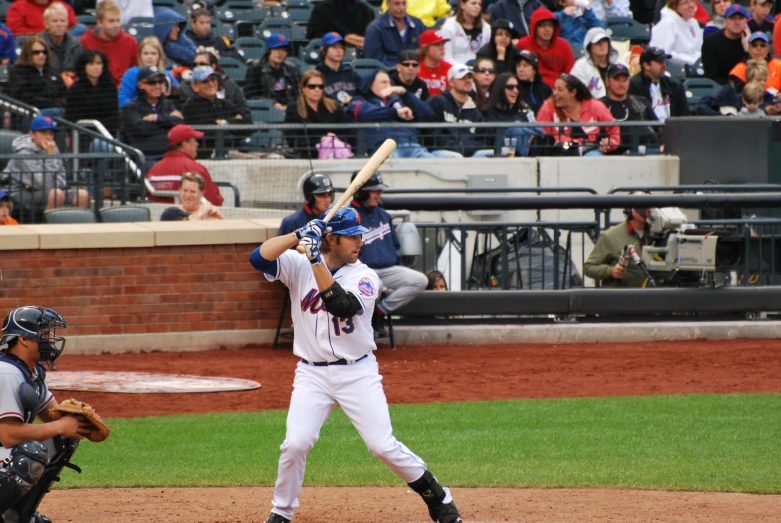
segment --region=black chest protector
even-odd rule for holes
[[[24,419],[24,423],[32,423],[37,415],[39,408],[44,402],[46,393],[45,380],[46,372],[44,367],[40,362],[36,364],[33,372],[31,372],[26,363],[21,359],[15,355],[6,351],[0,351],[0,361],[16,366],[22,373],[25,378],[25,382],[20,385],[19,392]]]

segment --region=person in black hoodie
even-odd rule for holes
[[[307,26],[306,38],[310,40],[323,37],[326,33],[335,32],[344,36],[344,40],[349,44],[359,48],[363,48],[365,31],[368,26],[375,18],[375,11],[367,4],[358,0],[326,0],[319,2],[315,2]]]
[[[529,122],[529,115],[531,108],[519,97],[519,81],[512,73],[501,73],[493,83],[487,103],[488,108],[485,114],[487,122]],[[528,156],[532,136],[545,136],[541,128],[527,127],[507,128],[504,133],[504,138],[516,138],[515,154],[519,156]]]
[[[505,72],[513,72],[515,68],[515,59],[519,52],[517,48],[512,42],[520,37],[513,23],[504,19],[497,19],[491,23],[492,30],[491,41],[481,47],[477,53],[477,59],[484,57],[494,60],[498,75]]]
[[[61,77],[52,71],[49,64],[51,52],[45,42],[37,36],[32,36],[24,41],[20,57],[10,71],[8,86],[8,95],[22,102],[40,109],[53,108],[62,109],[67,91]]]
[[[162,94],[163,87],[167,82],[164,73],[154,66],[147,66],[140,69],[138,76],[138,97],[132,100],[121,109],[122,123],[122,132],[128,144],[142,151],[146,158],[148,167],[159,161],[168,149],[167,133],[173,126],[184,123],[184,117],[171,101]]]
[[[533,121],[535,116],[544,102],[552,95],[552,90],[550,86],[543,81],[542,76],[539,72],[537,54],[528,50],[523,50],[518,53],[515,58],[515,70],[516,76],[519,80],[520,92],[520,100],[530,107],[532,111],[529,121]]]
[[[109,71],[108,60],[102,53],[96,50],[84,50],[76,62],[75,68],[78,80],[70,87],[67,93],[65,105],[65,119],[74,122],[84,119],[91,119],[100,121],[111,134],[116,137],[120,127],[118,96],[116,85]]]
[[[408,91],[412,93],[422,101],[427,101],[430,96],[427,85],[422,79],[418,78],[418,74],[420,70],[420,58],[418,50],[405,50],[398,54],[399,56],[395,71],[390,72],[390,78],[393,85],[403,87]]]
[[[332,99],[324,96],[324,89],[325,83],[323,75],[317,69],[312,69],[303,74],[300,84],[298,103],[288,105],[285,114],[284,123],[309,124],[333,124],[333,130],[324,130],[320,129],[308,131],[304,129],[285,130],[284,133],[289,145],[294,149],[296,156],[304,158],[318,158],[317,144],[327,136],[336,136],[339,124],[346,123],[346,118],[343,108]]]
[[[247,99],[260,98],[269,98],[275,101],[274,107],[284,111],[287,105],[295,102],[298,97],[298,87],[300,76],[297,66],[285,61],[292,51],[292,46],[289,40],[284,34],[272,33],[266,40],[267,51],[259,61],[251,65],[248,71],[245,86],[245,95]]]
[[[349,102],[350,98],[358,93],[361,83],[361,76],[353,69],[351,64],[342,62],[345,52],[344,39],[339,33],[331,32],[323,36],[321,40],[321,63],[315,67],[325,78],[325,95],[335,100],[344,107]]]
[[[663,121],[670,117],[691,115],[684,86],[677,80],[665,75],[666,67],[666,60],[671,56],[663,50],[655,47],[647,47],[640,56],[640,64],[643,70],[630,78],[629,93],[643,97],[651,107],[659,120]]]
[[[452,65],[448,73],[449,89],[438,95],[431,97],[427,102],[434,114],[434,121],[445,123],[459,123],[482,122],[486,121],[483,114],[478,110],[471,96],[473,85],[473,74],[467,65]],[[488,142],[486,134],[490,130],[464,127],[448,127],[435,130],[429,137],[433,143],[430,148],[443,149],[458,152],[467,157],[485,157],[493,154],[493,148],[486,148]]]

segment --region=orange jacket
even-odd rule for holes
[[[776,92],[781,91],[781,60],[774,58],[772,58],[767,62],[769,74],[765,88],[767,90],[772,88]],[[740,62],[729,72],[730,76],[734,76],[746,84],[746,62]]]
[[[20,225],[18,224],[20,223],[10,216],[8,216],[5,220],[0,222],[0,226],[7,225]]]

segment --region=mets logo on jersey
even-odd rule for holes
[[[358,286],[359,292],[363,295],[370,298],[374,296],[375,292],[375,287],[373,283],[369,277],[364,277],[359,281]]]

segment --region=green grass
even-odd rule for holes
[[[529,400],[392,406],[391,411],[396,437],[424,459],[432,471],[450,485],[464,487],[583,487],[781,493],[781,395],[691,395],[545,400]],[[85,470],[80,476],[66,469],[62,487],[242,486],[274,485],[279,444],[283,441],[286,410],[253,413],[194,415],[109,420],[116,432],[103,444],[83,443],[73,460]],[[307,485],[401,485],[400,480],[382,463],[371,457],[346,416],[337,408],[322,430],[321,439],[309,455],[306,481]]]

